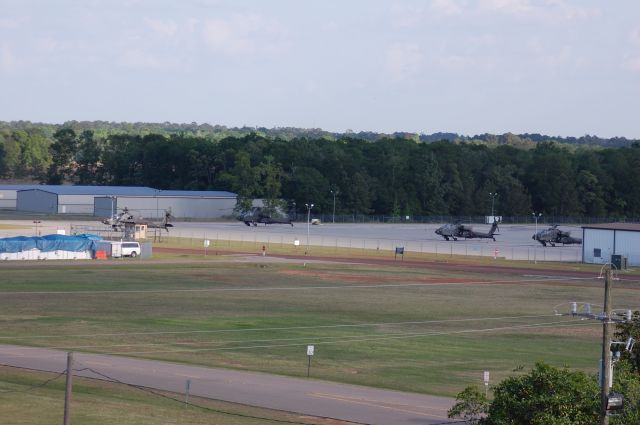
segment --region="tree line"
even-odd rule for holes
[[[374,142],[345,136],[335,139],[323,137],[295,137],[291,139],[267,136],[257,132],[221,138],[183,133],[159,134],[97,132],[91,129],[78,131],[68,127],[57,128],[35,127],[0,129],[0,176],[6,181],[37,181],[50,184],[119,185],[140,185],[163,189],[208,190],[227,190],[237,193],[241,200],[261,198],[273,201],[283,198],[302,212],[305,203],[313,202],[315,213],[332,212],[334,194],[336,199],[336,213],[422,216],[437,215],[467,216],[490,214],[492,200],[488,193],[496,193],[495,213],[506,216],[530,215],[532,211],[554,216],[640,217],[640,143],[618,148],[572,148],[553,142],[538,142],[531,146],[442,141],[426,142],[404,137],[385,137]]]

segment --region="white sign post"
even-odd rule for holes
[[[483,379],[485,387],[485,396],[488,397],[488,390],[490,378],[490,372],[488,371],[484,371],[483,375]]]
[[[210,245],[210,240],[205,239],[204,242],[205,257],[207,254],[207,249]]]
[[[308,345],[307,348],[308,363],[307,376],[308,378],[310,375],[310,369],[311,359],[314,354],[315,350],[315,349],[314,345]]]

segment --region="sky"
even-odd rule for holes
[[[228,126],[321,128],[328,131],[420,132],[453,132],[466,135],[489,133],[539,133],[554,136],[585,136],[640,138],[640,0],[281,0],[0,0],[0,121],[24,120],[59,124],[68,120],[88,121],[205,123]]]

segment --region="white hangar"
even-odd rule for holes
[[[53,214],[78,214],[108,217],[126,207],[132,215],[147,218],[159,218],[164,216],[165,210],[169,210],[174,218],[199,218],[203,219],[216,218],[232,215],[236,202],[237,194],[224,191],[202,191],[160,190],[147,187],[46,185],[25,185],[16,191],[15,210],[20,211]]]
[[[94,198],[100,196],[145,195],[152,195],[158,191],[148,187],[93,186],[49,185],[42,185],[35,188],[32,187],[17,191],[16,210],[21,211],[34,212],[50,214],[75,214],[94,215]]]
[[[110,217],[115,212],[126,208],[132,215],[147,218],[160,219],[164,217],[165,211],[170,211],[172,216],[176,218],[209,219],[231,216],[236,205],[237,194],[224,191],[197,191],[175,190],[154,190],[154,194],[127,195],[100,197],[95,197],[94,215],[101,217]]]
[[[611,262],[614,255],[625,257],[629,266],[636,266],[640,265],[640,223],[609,223],[607,224],[602,224],[583,226],[582,262],[591,263],[602,264]]]
[[[36,189],[42,187],[41,185],[21,185],[17,184],[15,185],[0,185],[0,209],[11,209],[15,210],[17,201],[17,192],[20,190],[32,189]]]

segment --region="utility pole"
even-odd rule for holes
[[[330,190],[333,196],[333,209],[332,222],[334,225],[335,221],[335,217],[336,201],[336,195],[340,193],[339,192],[336,188],[335,192],[334,190]]]
[[[64,420],[63,425],[71,425],[70,410],[72,387],[73,365],[73,353],[68,351],[67,356],[66,382],[65,394],[64,413]]]
[[[307,255],[309,250],[310,229],[310,214],[311,210],[314,206],[314,204],[312,203],[306,203],[305,206],[306,206],[308,211],[307,218],[307,245],[305,255]]]
[[[612,359],[610,345],[611,347],[611,292],[612,270],[611,266],[607,264],[605,272],[605,289],[604,300],[603,323],[602,350],[601,394],[600,425],[609,425],[609,418],[607,415],[607,410],[609,387],[609,383],[611,380],[611,369]]]

